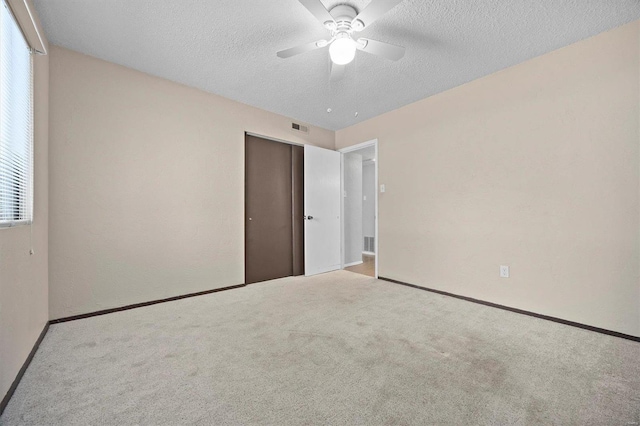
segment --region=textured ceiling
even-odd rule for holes
[[[640,0],[406,0],[360,34],[367,37],[407,47],[406,57],[396,63],[360,51],[341,82],[329,82],[328,49],[322,49],[284,60],[276,57],[276,51],[327,37],[328,33],[297,0],[179,0],[34,0],[50,42],[61,46],[300,120],[313,125],[335,130],[345,127],[626,23],[640,18]],[[370,0],[323,1],[327,7],[347,2],[360,11]]]

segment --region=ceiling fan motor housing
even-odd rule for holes
[[[331,15],[334,19],[336,23],[330,22],[324,24],[332,31],[341,32],[345,31],[349,33],[356,29],[355,26],[359,26],[364,27],[364,24],[360,21],[353,22],[357,15],[357,11],[352,7],[348,5],[337,5],[329,11]],[[334,28],[329,28],[329,25],[333,27]]]

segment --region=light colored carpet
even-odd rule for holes
[[[3,425],[46,425],[313,424],[528,425],[630,425],[640,421],[640,344],[377,280],[349,272],[341,271],[309,278],[287,278],[228,291],[52,326],[1,419]]]

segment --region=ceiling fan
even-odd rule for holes
[[[358,14],[354,8],[345,4],[335,6],[331,10],[327,10],[320,0],[298,0],[331,32],[331,36],[328,40],[324,39],[277,52],[277,56],[284,59],[300,54],[328,46],[331,60],[331,79],[335,80],[342,77],[346,65],[355,59],[356,49],[392,60],[397,61],[404,56],[406,48],[366,38],[353,39],[354,33],[362,31],[403,0],[371,0],[370,4]]]

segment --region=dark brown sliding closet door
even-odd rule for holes
[[[292,175],[293,207],[292,211],[293,215],[293,276],[304,275],[305,271],[304,254],[304,148],[301,146],[291,146],[292,150]]]
[[[300,274],[299,268],[300,256],[300,227],[302,223],[302,212],[297,214],[301,217],[294,226],[294,210],[298,210],[300,202],[294,195],[302,190],[302,183],[297,181],[298,172],[294,172],[294,164],[299,164],[299,152],[294,151],[297,147],[252,136],[246,134],[245,149],[245,283],[251,283]],[[297,237],[294,244],[294,231]]]

